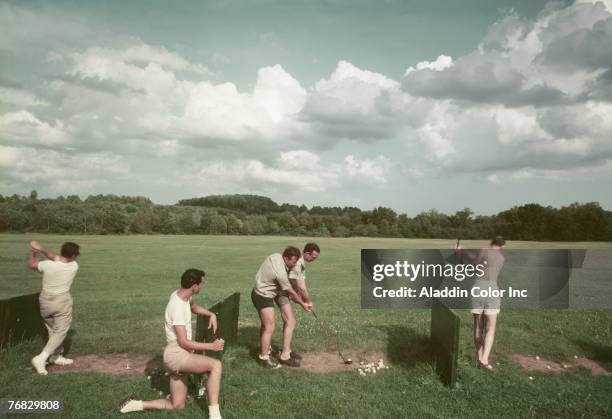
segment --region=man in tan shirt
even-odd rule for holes
[[[29,267],[42,273],[42,290],[39,296],[40,312],[48,332],[48,341],[40,354],[32,358],[31,362],[36,371],[42,375],[47,375],[46,364],[47,360],[57,365],[70,365],[74,361],[63,357],[63,343],[71,324],[72,316],[73,299],[70,293],[70,288],[79,268],[76,259],[80,252],[79,246],[75,243],[67,242],[62,245],[60,256],[44,248],[36,240],[30,243]],[[39,261],[36,255],[40,253],[45,255],[48,260]]]
[[[310,242],[305,245],[303,249],[302,256],[288,274],[289,280],[293,289],[299,294],[303,301],[312,306],[312,301],[306,285],[306,264],[314,261],[320,256],[320,248],[315,242]],[[287,292],[282,291],[275,299],[275,301],[279,307],[284,322],[283,335],[283,346],[278,357],[282,360],[292,358],[301,361],[301,355],[291,350],[292,337],[297,324]]]
[[[274,369],[281,366],[271,358],[269,352],[275,325],[275,319],[274,300],[282,291],[286,292],[287,296],[302,306],[305,311],[312,311],[312,303],[307,303],[303,301],[299,294],[294,291],[288,279],[288,273],[297,263],[301,255],[300,249],[290,246],[284,250],[283,254],[275,253],[266,258],[260,267],[256,275],[254,287],[251,294],[251,299],[258,312],[261,321],[260,336],[260,351],[259,358],[263,367]],[[280,363],[290,366],[299,366],[299,361],[289,357],[289,359],[280,359]]]

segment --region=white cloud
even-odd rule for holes
[[[286,116],[298,113],[303,108],[306,98],[306,90],[288,73],[279,65],[276,65],[272,67],[266,67],[259,70],[257,82],[253,94],[253,99],[268,112],[273,122],[277,124],[282,121]]]
[[[373,159],[359,159],[352,155],[347,155],[344,161],[345,165],[344,168],[348,176],[355,178],[363,182],[373,184],[383,184],[387,182],[387,178],[386,178],[390,165],[390,161],[387,157],[380,155]]]
[[[27,144],[38,144],[51,146],[55,145],[68,143],[70,139],[61,120],[56,120],[54,124],[47,123],[40,120],[30,112],[25,110],[15,112],[11,112],[0,115],[0,135],[4,140],[12,143]]]
[[[282,152],[280,153],[279,164],[280,167],[291,170],[295,169],[299,170],[318,169],[320,168],[320,157],[315,153],[305,150],[292,150],[294,151]]]
[[[537,112],[532,108],[511,109],[502,107],[497,107],[492,110],[492,115],[496,122],[499,130],[498,139],[501,144],[512,144],[530,142],[535,142],[550,139],[550,137],[539,125],[537,118]]]
[[[228,190],[243,190],[246,184],[252,184],[275,185],[291,189],[313,192],[324,191],[337,185],[338,179],[338,173],[333,169],[324,169],[319,166],[317,161],[315,167],[297,167],[287,163],[287,154],[281,156],[279,167],[272,167],[253,159],[245,160],[209,162],[204,168],[198,170],[197,174],[193,177],[202,182],[204,188],[208,182],[215,187],[222,185],[222,189]]]
[[[404,76],[414,71],[420,70],[429,69],[437,71],[441,71],[453,66],[453,62],[452,57],[441,54],[436,60],[432,62],[426,61],[418,62],[416,68],[411,66],[406,70]]]
[[[20,109],[36,106],[46,106],[48,103],[40,99],[33,93],[29,91],[10,87],[0,86],[0,102],[6,106],[6,105]]]
[[[73,193],[77,190],[90,191],[91,187],[105,183],[111,180],[113,175],[124,175],[130,171],[129,167],[124,161],[122,157],[108,152],[94,153],[80,153],[63,152],[52,150],[42,150],[29,147],[16,147],[0,145],[0,167],[7,170],[5,178],[16,180],[23,183],[33,183],[41,185],[43,189],[59,194]]]

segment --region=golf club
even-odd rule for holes
[[[340,347],[337,336],[327,325],[323,320],[318,317],[314,310],[310,310],[315,318],[323,327],[327,336],[332,337],[336,346],[338,353],[344,364],[348,365],[352,364],[352,359],[348,357],[344,357],[341,351],[340,352]]]

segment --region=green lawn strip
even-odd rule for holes
[[[40,291],[40,276],[26,268],[27,240],[34,238],[51,247],[57,247],[65,240],[71,239],[82,245],[81,269],[72,289],[75,301],[71,355],[127,353],[153,357],[161,355],[164,346],[163,311],[170,293],[177,288],[181,272],[188,267],[203,267],[207,272],[205,289],[195,300],[208,307],[238,290],[241,294],[238,346],[229,349],[224,358],[223,413],[227,418],[274,417],[467,417],[484,416],[507,417],[604,417],[612,408],[612,380],[608,377],[593,377],[588,369],[574,368],[562,374],[526,372],[510,360],[511,354],[537,355],[559,363],[573,363],[573,355],[585,356],[609,366],[612,316],[610,310],[501,310],[493,354],[498,370],[494,375],[474,367],[471,313],[457,310],[462,320],[458,388],[451,390],[442,386],[429,363],[431,357],[428,348],[429,310],[360,310],[359,248],[436,248],[453,246],[449,240],[365,239],[314,239],[322,246],[322,257],[308,268],[308,279],[318,315],[337,333],[343,351],[384,352],[391,368],[363,378],[356,373],[318,374],[300,370],[265,371],[255,361],[259,323],[249,295],[257,268],[265,256],[290,244],[301,245],[312,238],[197,236],[82,236],[0,235],[3,254],[0,260],[0,294],[2,298]],[[34,374],[28,361],[40,348],[40,342],[27,342],[0,354],[0,396],[41,397],[63,395],[66,402],[66,417],[99,417],[108,414],[122,398],[131,393],[146,399],[160,397],[145,376],[121,378],[95,373],[75,373],[40,377]],[[310,314],[295,306],[298,325],[293,349],[304,352],[334,352],[335,348]],[[603,243],[587,244],[512,242],[511,248],[612,247]],[[191,403],[184,412],[144,413],[137,417],[202,417],[202,410]],[[275,344],[280,344],[281,323],[278,317]],[[479,247],[487,242],[466,242]]]

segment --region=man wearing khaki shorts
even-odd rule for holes
[[[42,273],[42,290],[39,296],[40,312],[48,332],[48,341],[40,354],[31,359],[31,364],[40,375],[47,375],[46,364],[47,360],[57,365],[70,365],[74,361],[63,357],[63,344],[71,324],[73,300],[69,290],[79,268],[76,259],[79,254],[80,248],[76,243],[68,242],[64,243],[61,248],[61,257],[51,251],[42,247],[37,241],[30,241],[29,267]],[[45,255],[49,260],[40,261],[35,256],[39,253]]]
[[[187,269],[181,277],[181,288],[173,292],[166,307],[165,316],[165,331],[167,343],[163,356],[164,367],[170,374],[170,400],[162,399],[148,401],[136,400],[130,397],[122,402],[119,408],[121,413],[148,410],[182,410],[185,406],[187,396],[188,384],[186,374],[199,374],[208,373],[207,388],[209,407],[209,419],[221,419],[218,402],[222,369],[221,361],[203,355],[195,354],[194,351],[221,351],[224,347],[224,341],[220,338],[211,343],[200,343],[192,340],[191,313],[199,314],[209,317],[209,326],[215,333],[217,329],[217,319],[215,314],[193,302],[192,297],[203,289],[205,272],[197,269]]]

